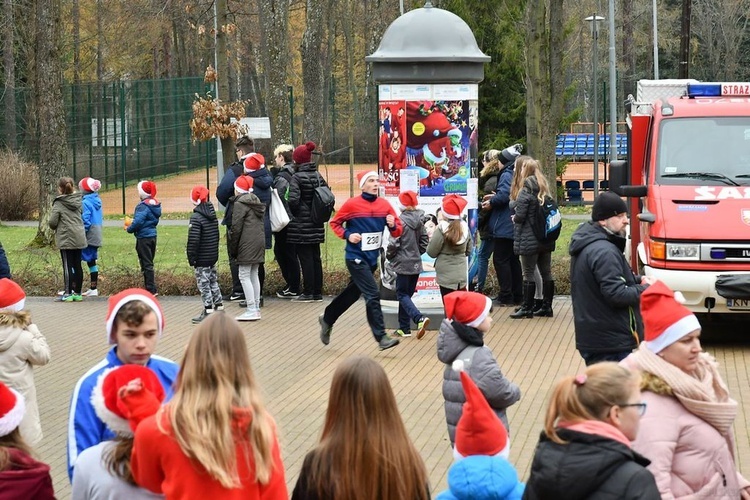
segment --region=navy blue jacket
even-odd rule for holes
[[[243,174],[243,164],[242,160],[238,160],[229,166],[221,180],[219,185],[216,190],[216,198],[225,209],[224,217],[221,223],[229,227],[231,226],[232,216],[233,197],[235,196],[234,185],[237,178]]]
[[[0,242],[0,278],[7,278],[12,279],[10,268],[5,251]]]
[[[510,200],[510,191],[514,170],[514,163],[504,168],[499,174],[495,194],[490,200],[491,212],[487,230],[492,238],[500,238],[513,239],[514,235],[514,227],[511,219],[513,212],[509,206]]]
[[[156,225],[157,227],[162,211],[160,202],[154,198],[146,198],[136,206],[132,223],[127,228],[127,232],[135,234],[136,238],[155,238],[157,235]]]

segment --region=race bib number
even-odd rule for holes
[[[378,250],[382,245],[382,233],[362,233],[361,248],[363,251]]]

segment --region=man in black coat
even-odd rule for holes
[[[581,224],[572,235],[569,248],[571,259],[570,279],[576,341],[576,347],[587,365],[603,361],[620,361],[635,349],[643,337],[643,327],[639,307],[641,293],[655,280],[651,277],[635,275],[630,268],[623,254],[627,242],[625,230],[628,223],[627,206],[617,194],[608,191],[601,194],[594,202],[591,221]]]

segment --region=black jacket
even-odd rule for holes
[[[318,173],[316,164],[311,162],[300,165],[290,181],[288,202],[294,216],[288,226],[287,242],[297,244],[319,244],[324,242],[325,234],[324,224],[317,225],[312,222],[311,215],[313,192],[318,185],[327,186],[325,179]]]
[[[626,242],[624,237],[608,233],[598,222],[590,221],[580,225],[571,237],[569,252],[571,256],[570,280],[577,350],[584,352],[622,352],[636,348],[643,335],[643,327],[639,306],[641,294],[647,285],[641,285],[639,276],[634,275],[622,253]]]
[[[0,242],[0,278],[7,278],[12,279],[11,270],[7,258],[5,251]]]
[[[220,204],[226,207],[222,224],[227,226],[227,228],[231,227],[233,199],[235,195],[234,184],[237,178],[243,174],[244,167],[242,161],[239,160],[232,163],[227,169],[216,190],[216,197]]]
[[[646,468],[651,462],[621,443],[601,436],[564,429],[558,429],[558,435],[565,440],[568,444],[558,444],[552,441],[542,432],[531,466],[531,472],[523,496],[525,500],[660,500],[660,495],[653,476]]]
[[[553,252],[555,249],[555,241],[541,242],[538,240],[534,231],[534,226],[538,224],[540,202],[538,196],[540,189],[536,177],[530,176],[524,182],[524,187],[519,191],[518,197],[514,205],[514,241],[513,245],[515,254],[525,256]]]
[[[186,251],[189,264],[193,267],[209,267],[215,265],[218,260],[220,236],[217,217],[212,203],[201,203],[194,208],[189,221],[189,227]]]

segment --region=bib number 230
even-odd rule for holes
[[[382,233],[362,233],[361,248],[363,251],[376,250],[380,248],[382,244]]]

